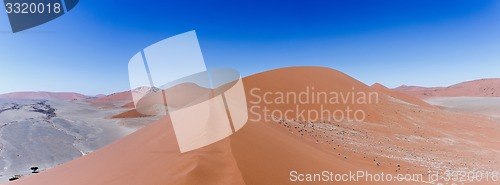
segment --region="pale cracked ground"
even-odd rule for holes
[[[73,102],[50,100],[38,100],[0,99],[0,181],[8,181],[9,178],[15,175],[27,175],[31,174],[30,168],[34,166],[38,167],[42,171],[72,160],[96,150],[131,133],[137,129],[156,119],[155,117],[130,120],[131,119],[109,119],[110,116],[124,111],[124,109],[102,109],[94,107],[85,102]]]

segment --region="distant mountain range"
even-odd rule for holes
[[[51,92],[41,91],[15,92],[3,94],[0,94],[0,98],[23,99],[36,99],[59,100],[81,100],[90,99],[93,101],[132,101],[131,90],[127,91],[119,92],[107,95],[101,94],[94,96],[89,96],[78,93],[70,92]],[[159,91],[160,89],[156,88],[144,87],[140,87],[133,90],[132,91],[137,93],[141,93],[145,94],[152,93]]]
[[[433,87],[411,86],[403,85],[393,89],[392,93],[399,92],[404,93],[419,98],[442,97],[471,96],[472,97],[500,97],[500,78],[490,78],[488,79],[483,79],[464,82],[446,87]],[[23,99],[36,99],[59,100],[80,100],[91,99],[95,102],[122,101],[132,101],[132,94],[130,90],[128,91],[119,92],[106,95],[101,94],[94,96],[87,96],[79,93],[71,92],[48,92],[44,91],[30,92],[17,92],[2,94],[0,94],[0,98]],[[152,89],[148,87],[140,87],[131,91],[145,93],[156,92],[160,89],[154,88]],[[382,85],[377,83],[372,86],[380,90],[387,89]]]
[[[438,97],[455,97],[460,96],[483,97],[500,97],[500,78],[491,78],[487,79],[483,79],[464,82],[453,85],[446,87],[431,87],[409,86],[404,85],[393,89],[393,90],[401,92],[421,98]]]
[[[90,98],[91,97],[82,94],[71,92],[47,92],[42,91],[38,92],[16,92],[4,94],[0,94],[0,98],[23,99],[37,99],[56,100],[82,100]]]

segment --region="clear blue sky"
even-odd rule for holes
[[[236,1],[223,0],[209,1],[168,1],[82,0],[74,9],[62,17],[33,29],[15,34],[11,33],[4,7],[0,8],[0,86],[0,93],[19,91],[72,91],[91,95],[129,90],[127,65],[130,58],[137,52],[153,43],[177,34],[196,29],[207,67],[230,67],[239,70],[244,76],[271,69],[290,66],[310,65],[331,67],[340,70],[369,85],[378,81],[392,88],[401,85],[444,86],[467,80],[500,76],[500,0],[410,0],[388,1],[375,0],[365,1],[353,0],[295,1],[242,0]]]

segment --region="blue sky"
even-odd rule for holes
[[[465,0],[415,0],[393,1],[328,0],[309,2],[246,0],[237,1],[221,0],[207,2],[185,1],[135,1],[113,0],[108,1],[82,0],[72,11],[55,20],[32,29],[14,34],[10,30],[6,13],[0,13],[0,93],[19,91],[71,91],[91,95],[129,90],[127,66],[129,59],[140,50],[160,40],[195,29],[208,67],[230,67],[238,70],[245,76],[271,69],[283,67],[309,65],[330,67],[341,71],[369,85],[376,82],[392,87],[401,85],[446,86],[463,81],[484,78],[500,77],[500,1],[494,0],[477,1]],[[0,12],[6,11],[1,7]]]

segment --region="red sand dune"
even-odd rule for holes
[[[230,137],[208,146],[196,150],[181,154],[177,145],[175,136],[168,116],[130,135],[99,150],[70,162],[40,173],[22,178],[9,184],[19,185],[40,184],[61,185],[114,184],[118,185],[125,184],[291,184],[289,173],[293,170],[303,173],[321,173],[324,169],[340,173],[359,170],[366,170],[376,173],[382,172],[395,174],[399,164],[404,172],[407,168],[413,173],[425,174],[429,167],[439,170],[461,167],[482,169],[486,168],[499,169],[498,123],[486,118],[475,115],[452,113],[426,106],[419,101],[378,86],[370,87],[336,70],[317,67],[294,67],[273,70],[243,78],[248,102],[255,101],[250,95],[252,88],[260,88],[262,92],[300,92],[309,87],[315,87],[315,91],[336,92],[350,92],[353,88],[357,91],[380,93],[379,102],[375,104],[361,105],[350,103],[338,105],[326,105],[327,109],[343,109],[347,107],[364,109],[367,113],[366,122],[362,123],[345,122],[335,123],[316,123],[312,133],[301,135],[297,128],[299,123],[292,120],[285,120],[286,123],[275,121],[251,121],[258,117],[254,114],[249,114],[250,119],[244,127]],[[249,107],[257,105],[279,110],[294,108],[295,104],[266,105],[262,102],[258,104],[249,103]],[[306,109],[318,109],[318,105],[310,104],[302,106]],[[399,182],[381,182],[377,184],[402,184]],[[350,184],[368,184],[364,182],[351,182]],[[321,125],[333,130],[321,129]],[[333,184],[315,182],[310,184]],[[417,181],[408,184],[422,184]],[[374,164],[380,162],[380,167]]]
[[[135,108],[134,102],[131,102],[127,103],[121,106],[121,108]]]
[[[89,97],[78,93],[68,92],[16,92],[12,93],[9,93],[0,95],[0,98],[24,99],[39,99],[58,100],[81,100],[89,98]]]
[[[121,92],[115,93],[98,98],[96,101],[124,101],[128,100],[130,101],[132,100],[132,96],[130,91],[125,91]]]
[[[146,115],[138,112],[136,109],[131,109],[133,110],[129,110],[119,114],[113,116],[110,118],[137,118],[144,117],[148,117],[151,115]]]
[[[90,101],[92,105],[104,108],[115,108],[117,107],[113,105],[113,103],[125,101],[133,101],[131,91],[125,91],[121,92],[115,93],[112,94],[99,97],[96,98],[98,99],[94,99],[90,100]],[[133,106],[128,105],[130,104],[125,104],[123,108],[133,108]]]
[[[102,98],[108,95],[103,94],[99,94],[94,97],[96,98]]]
[[[176,108],[182,107],[195,104],[207,100],[211,95],[211,90],[197,85],[193,83],[182,83],[169,88],[163,91],[159,91],[152,93],[147,94],[147,95],[140,99],[137,105],[139,106],[144,105],[150,105],[158,103],[164,103],[164,92],[168,106]]]
[[[148,115],[156,115],[153,113],[148,113],[145,109],[141,110],[140,107],[149,106],[156,104],[164,104],[164,92],[167,99],[169,107],[176,108],[185,107],[199,103],[205,101],[214,96],[215,91],[199,86],[194,83],[182,83],[169,88],[164,91],[159,91],[152,93],[150,93],[141,98],[136,109],[126,111],[117,115],[113,116],[113,118],[125,118],[144,117]],[[135,102],[130,102],[120,107],[123,108],[136,108]]]
[[[376,83],[371,86],[371,87],[380,92],[388,95],[394,98],[404,101],[408,103],[425,107],[432,107],[432,105],[428,104],[428,103],[421,100],[410,95],[396,91],[390,89],[386,87],[381,84],[377,83]]]
[[[464,82],[453,85],[446,87],[433,87],[429,88],[416,86],[401,86],[394,89],[394,90],[412,95],[416,97],[422,98],[435,97],[451,97],[460,96],[483,97],[500,97],[500,78],[492,78],[490,79],[483,79]]]

